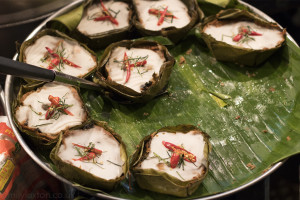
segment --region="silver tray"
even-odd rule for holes
[[[1,101],[5,103],[5,111],[14,132],[21,145],[27,153],[36,163],[50,174],[56,178],[64,183],[77,189],[90,195],[106,199],[122,199],[117,197],[101,193],[92,192],[84,189],[71,182],[58,174],[51,169],[48,164],[42,161],[32,150],[28,145],[24,139],[15,125],[13,121],[11,109],[11,103],[15,96],[14,85],[16,78],[12,76],[8,75],[6,79],[5,86],[5,95],[2,90],[0,94]],[[206,200],[219,198],[227,196],[244,189],[266,178],[280,167],[285,161],[282,161],[275,164],[266,172],[257,178],[241,186],[222,193],[212,195],[199,198],[197,199],[201,200],[208,199]],[[63,14],[81,4],[84,0],[78,0],[61,9],[41,23],[38,27],[33,30],[25,40],[31,39],[33,37],[44,27],[47,22],[56,17]],[[248,4],[241,1],[239,2],[247,6],[251,9],[256,13],[264,18],[269,21],[275,22],[274,20],[265,14],[261,11]],[[292,37],[287,33],[287,37],[296,44]],[[16,53],[13,59],[16,60],[18,56]]]

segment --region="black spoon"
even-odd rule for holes
[[[3,57],[0,56],[0,73],[7,75],[11,75],[23,78],[33,79],[36,80],[48,82],[55,82],[64,83],[83,88],[90,89],[98,91],[103,92],[104,88],[100,85],[90,81],[80,78],[79,78],[59,72],[38,67],[28,64],[16,61]]]

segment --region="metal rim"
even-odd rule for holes
[[[43,162],[35,154],[27,144],[19,132],[13,121],[12,116],[11,107],[10,103],[12,99],[13,87],[14,76],[8,75],[6,79],[5,86],[5,94],[0,90],[1,94],[0,97],[3,102],[5,108],[5,112],[7,116],[13,130],[19,142],[26,152],[36,163],[50,174],[59,180],[77,189],[90,195],[100,197],[106,199],[123,199],[118,197],[106,195],[107,194],[97,193],[91,192],[80,187],[64,178],[53,171]],[[278,169],[287,159],[283,160],[285,161],[281,161],[275,164],[265,173],[253,180],[239,187],[221,193],[199,198],[197,200],[214,199],[224,197],[232,194],[242,190],[262,180]],[[27,40],[35,36],[45,25],[49,21],[57,16],[63,14],[73,8],[79,5],[83,0],[78,0],[61,9],[49,17],[45,20],[36,28],[31,32],[25,40]],[[240,3],[244,4],[253,10],[253,11],[269,21],[275,22],[274,20],[265,14],[261,11],[252,6],[247,3],[240,1]],[[294,39],[287,33],[287,37],[297,45]],[[12,58],[16,61],[18,54],[14,54],[16,55]]]

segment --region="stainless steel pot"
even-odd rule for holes
[[[11,104],[12,100],[16,97],[17,92],[16,87],[17,78],[11,76],[7,76],[5,86],[5,95],[1,91],[1,99],[6,102],[5,108],[6,114],[11,124],[12,128],[16,135],[21,145],[32,159],[45,170],[50,174],[66,184],[67,184],[79,190],[91,195],[102,198],[107,199],[120,199],[120,198],[112,196],[105,194],[92,192],[79,187],[75,184],[71,182],[59,175],[55,172],[49,167],[48,163],[43,162],[32,150],[28,145],[22,136],[17,128],[14,124],[12,116],[11,108]],[[209,199],[214,199],[224,197],[244,189],[260,181],[267,177],[282,165],[284,161],[283,161],[276,164],[258,178],[239,187],[226,192],[205,197],[199,198],[200,200]],[[51,19],[64,13],[79,5],[83,0],[79,0],[63,8],[47,19],[43,22],[35,29],[32,32],[27,38],[26,40],[32,38],[39,30],[43,28],[47,21],[51,20]],[[269,21],[274,21],[269,17],[262,12],[251,6],[245,3],[248,6],[258,14],[262,16]],[[16,60],[18,55],[17,53],[14,57],[14,60]],[[289,39],[294,40],[288,35]]]

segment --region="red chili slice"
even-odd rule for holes
[[[249,36],[247,35],[254,36],[259,36],[263,35],[254,31],[250,31],[250,28],[241,27],[239,28],[239,32],[234,38],[233,36],[233,41],[238,42],[245,36]]]
[[[90,160],[96,158],[96,154],[94,152],[90,152],[85,156],[81,157],[77,159],[71,159],[75,161],[79,161]]]
[[[68,65],[76,68],[81,68],[81,66],[77,65],[74,63],[70,61],[65,58],[63,58],[63,62]]]
[[[59,64],[60,60],[57,58],[53,58],[50,62],[49,66],[48,64],[48,69],[53,69]]]
[[[161,15],[158,21],[157,25],[159,26],[164,22],[164,18],[167,12],[168,5],[161,14]]]
[[[45,115],[45,119],[47,120],[51,118],[55,112],[55,108],[54,110],[55,106],[50,106],[47,111]]]
[[[104,5],[102,1],[103,0],[100,0],[100,3],[103,10],[106,16],[110,16],[109,17],[108,19],[114,24],[118,25],[119,24],[117,20],[114,18],[112,16],[108,10]]]
[[[58,97],[53,97],[51,94],[50,96],[49,94],[48,99],[51,103],[51,104],[47,111],[45,115],[45,119],[47,120],[51,118],[55,112],[55,108],[58,108],[62,106],[60,103],[60,98]],[[69,110],[65,109],[62,110],[66,113],[65,114],[69,115],[74,116]]]
[[[163,11],[159,11],[158,9],[152,9],[154,8],[148,10],[149,15],[150,14],[156,15],[160,15],[164,12]],[[171,13],[170,12],[166,12],[165,16],[166,14],[166,17],[173,17],[175,19],[179,19]]]
[[[72,142],[73,145],[84,149],[91,150],[89,151],[93,152],[97,154],[101,154],[100,155],[102,154],[102,150],[96,149],[97,148],[92,148],[80,145],[73,143]]]
[[[175,152],[179,154],[184,156],[183,159],[188,162],[196,162],[196,156],[190,152],[178,146],[168,142],[162,141],[163,145],[171,151],[175,153]]]
[[[54,51],[47,47],[45,47],[46,49],[51,55],[52,56],[56,58],[60,58],[60,56],[54,52]]]
[[[261,36],[263,34],[258,33],[254,31],[253,31],[248,35],[255,36]]]
[[[243,38],[243,35],[241,34],[237,34],[233,39],[233,41],[238,42]]]
[[[127,83],[130,77],[131,73],[131,69],[127,54],[126,55],[126,51],[124,54],[124,58],[123,61],[125,64],[125,65],[127,72],[125,83]]]
[[[54,59],[53,59],[55,63],[55,65],[53,65],[51,64],[52,62],[51,60],[50,66],[49,64],[48,69],[50,68],[52,69],[59,64],[59,61],[62,60],[62,62],[63,62],[68,65],[76,68],[82,68],[78,65],[77,65],[74,63],[65,58],[61,57],[56,53],[54,51],[47,47],[45,47],[46,49],[53,58],[54,56]],[[57,60],[54,60],[55,59]]]
[[[52,104],[56,106],[60,105],[59,104],[59,102],[60,98],[58,97],[53,97],[51,94],[50,96],[49,94],[48,99],[51,103]]]
[[[130,64],[128,57],[126,53],[127,52],[124,52],[123,65],[124,63],[127,72],[125,82],[124,84],[127,83],[131,75],[131,68],[137,66],[143,66],[148,63],[146,62],[148,61],[144,60],[139,62],[133,63],[135,64]]]
[[[176,168],[179,162],[180,158],[180,154],[176,152],[174,152],[171,157],[170,162],[170,167],[172,168]]]
[[[109,19],[111,17],[109,16],[101,16],[93,19],[95,20],[93,21],[104,21]]]
[[[136,62],[135,64],[130,64],[130,67],[139,66],[143,66],[147,64],[147,62],[148,61],[144,60],[140,62]]]

